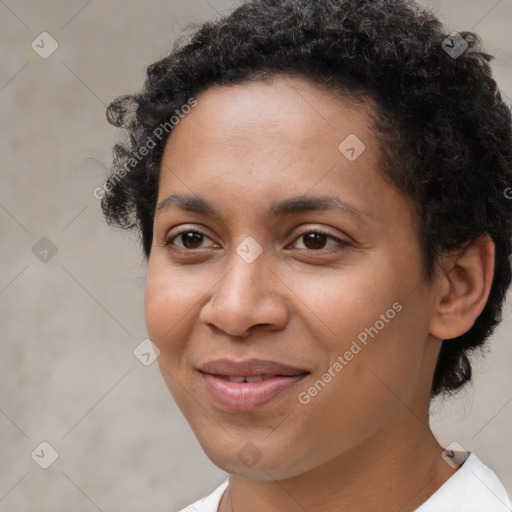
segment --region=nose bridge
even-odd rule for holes
[[[251,237],[246,237],[233,251],[228,263],[229,267],[229,271],[220,282],[216,295],[217,299],[221,296],[222,300],[234,301],[241,306],[248,305],[256,306],[253,302],[270,291],[265,288],[269,286],[268,279],[268,259],[261,246]]]
[[[288,310],[283,298],[277,291],[278,283],[269,267],[269,262],[262,247],[254,240],[245,239],[233,251],[228,263],[228,271],[220,280],[215,287],[211,298],[202,310],[202,320],[215,326],[232,335],[243,336],[253,325],[262,325],[280,328],[287,322]]]

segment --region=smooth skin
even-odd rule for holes
[[[412,511],[425,501],[455,472],[441,457],[442,449],[429,429],[428,414],[431,382],[442,339],[450,339],[467,332],[486,304],[493,273],[494,245],[488,236],[471,243],[466,249],[440,258],[434,279],[426,281],[418,241],[419,219],[410,200],[383,178],[379,168],[379,138],[372,128],[370,102],[355,104],[298,78],[280,76],[250,84],[210,88],[197,97],[198,104],[175,128],[166,143],[157,198],[160,205],[171,193],[199,197],[212,204],[219,215],[190,212],[168,204],[155,214],[154,237],[147,269],[145,312],[149,336],[161,352],[158,362],[165,382],[209,458],[229,475],[229,488],[222,498],[219,512],[304,511]],[[310,374],[284,394],[254,412],[228,412],[213,404],[197,369],[206,362],[217,358],[268,359],[308,370]],[[332,380],[305,405],[298,400],[349,348],[360,333],[374,324],[396,302],[403,307]],[[349,208],[296,212],[278,218],[267,212],[274,203],[298,195],[336,195]],[[337,148],[348,135],[355,134],[367,148],[352,162]],[[235,250],[250,235],[264,251],[249,264]],[[251,448],[260,459],[248,465],[241,455]],[[204,234],[179,236],[179,230]]]

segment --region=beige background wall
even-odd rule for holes
[[[102,183],[112,144],[120,134],[106,123],[104,108],[115,96],[139,89],[147,65],[165,55],[181,25],[204,20],[236,4],[228,0],[165,0],[151,2],[112,0],[0,0],[0,109],[3,128],[0,140],[0,329],[0,511],[93,512],[172,511],[211,491],[226,475],[206,458],[166,389],[156,364],[146,367],[132,353],[146,336],[143,314],[144,267],[136,238],[106,226],[92,190]],[[492,352],[478,367],[472,391],[437,408],[433,424],[442,444],[455,440],[475,452],[499,473],[512,496],[512,389],[510,373],[512,358],[512,312],[508,302],[502,325],[492,340]],[[431,1],[431,4],[452,30],[474,29],[483,36],[487,49],[498,57],[493,67],[504,91],[512,98],[512,0]],[[56,51],[44,60],[30,46],[35,39],[40,53],[51,49],[51,40],[36,38],[45,30],[59,43]],[[50,461],[51,449],[38,446],[45,440],[58,452],[59,457],[47,470],[36,464]]]

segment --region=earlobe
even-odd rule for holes
[[[439,266],[439,276],[440,284],[436,298],[434,314],[430,326],[430,334],[441,340],[451,339],[460,336],[468,331],[484,308],[490,292],[494,271],[495,244],[487,234],[479,239],[472,241],[463,249],[454,254],[446,255],[443,262]]]

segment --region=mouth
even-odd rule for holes
[[[224,359],[209,362],[202,366],[199,370],[208,395],[215,406],[227,412],[249,412],[263,407],[279,397],[284,397],[296,384],[304,379],[310,372],[306,370],[271,361],[255,360],[237,362]]]
[[[231,377],[223,375],[214,375],[214,376],[226,381],[238,383],[247,382],[245,383],[260,382],[268,380],[279,377],[288,377],[290,376],[278,375],[265,375],[251,376]]]

